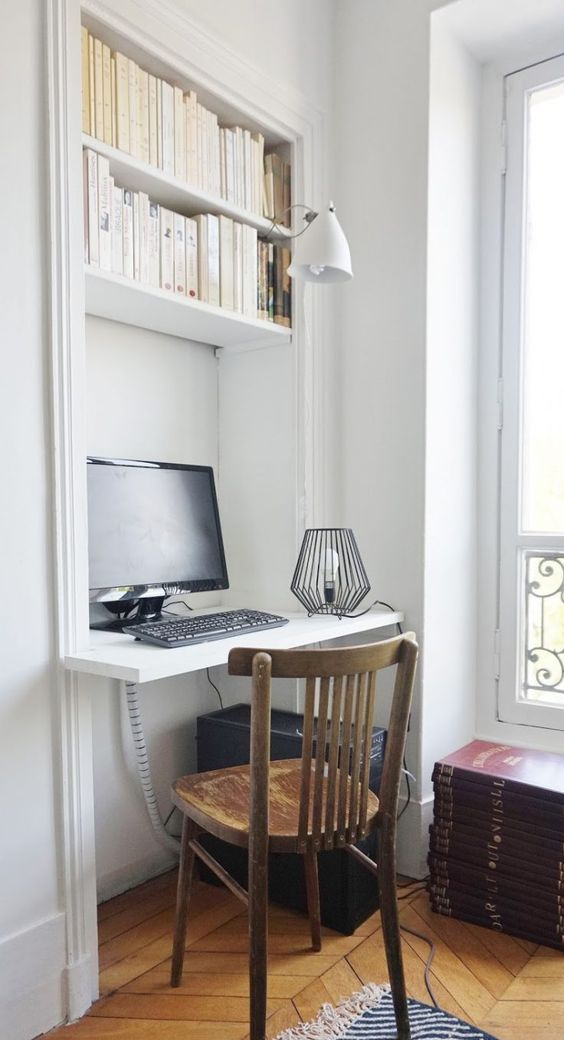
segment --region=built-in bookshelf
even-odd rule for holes
[[[221,347],[288,343],[291,337],[291,289],[287,269],[291,256],[289,247],[290,165],[265,139],[260,129],[223,125],[210,104],[204,106],[193,88],[165,70],[158,76],[150,57],[133,50],[136,60],[128,54],[127,41],[105,41],[103,28],[92,31],[82,26],[82,138],[84,161],[86,313]],[[92,169],[96,168],[97,183],[92,182]]]

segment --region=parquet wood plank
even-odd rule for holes
[[[294,1027],[299,1025],[301,1021],[300,1017],[294,1005],[291,1001],[287,1001],[284,1006],[275,1012],[267,1021],[266,1036],[266,1040],[272,1040],[281,1032],[289,1028]]]
[[[500,999],[514,980],[514,976],[496,958],[488,957],[486,949],[478,936],[474,933],[460,927],[460,922],[453,918],[434,914],[430,907],[426,896],[419,897],[411,904],[419,915],[451,949],[455,949],[458,956],[494,998]]]
[[[495,1003],[495,999],[457,955],[415,910],[411,906],[401,913],[401,923],[425,935],[434,943],[436,951],[432,966],[433,973],[450,993],[463,1010],[465,1018],[478,1018],[486,1016]],[[425,961],[428,955],[428,946],[422,940],[407,934],[404,939],[418,952],[420,957]]]
[[[331,1002],[336,1004],[345,999],[362,987],[362,983],[356,973],[346,960],[341,960],[321,976],[324,985],[330,995]]]
[[[294,998],[293,1003],[303,1021],[309,1021],[315,1017],[318,1011],[324,1003],[332,1003],[332,999],[328,990],[320,978],[316,978],[311,982]]]
[[[144,945],[100,972],[100,994],[106,995],[112,992],[171,957],[172,935],[169,931],[154,941]],[[198,941],[201,936],[216,929],[232,916],[240,913],[240,903],[230,895],[228,901],[193,918],[189,925],[188,946]]]
[[[172,870],[126,891],[98,905],[97,910],[98,924],[114,915],[127,910],[142,903],[149,894],[155,894],[161,891],[169,891],[173,893],[176,891],[177,871]]]
[[[523,968],[520,974],[523,977],[533,976],[534,977],[544,977],[556,979],[564,979],[564,955],[555,950],[557,957],[546,957],[539,953],[535,954]]]
[[[381,983],[389,981],[384,948],[381,942],[374,944],[374,936],[367,940],[347,957],[348,962],[364,984],[371,982]],[[427,1004],[432,1003],[424,982],[424,967],[429,950],[422,942],[422,957],[403,940],[402,951],[407,990],[410,997]],[[432,985],[437,999],[444,1010],[459,1017],[465,1017],[465,1012],[435,976],[432,976]]]
[[[178,995],[153,995],[125,993],[121,992],[96,1003],[92,1009],[91,1015],[106,1018],[121,1018],[143,1020],[149,1019],[156,1020],[210,1021],[249,1022],[249,1000],[245,997]],[[272,1014],[282,1006],[284,1002],[274,998],[268,1000],[268,1015]]]
[[[530,957],[520,945],[515,938],[494,930],[467,922],[458,922],[462,928],[476,935],[489,952],[510,972],[516,977],[528,962]]]
[[[192,948],[199,951],[236,952],[245,952],[248,947],[248,937],[246,931],[236,934],[227,934],[219,927],[217,930],[208,933],[202,938],[190,944]],[[315,956],[311,948],[311,939],[308,931],[307,936],[296,936],[292,934],[274,934],[269,936],[269,950],[275,954],[304,952],[308,951]],[[345,956],[363,940],[361,936],[342,936],[335,933],[329,933],[323,937],[322,954],[340,957]]]
[[[99,968],[104,969],[139,948],[140,944],[147,944],[164,935],[171,935],[174,924],[175,904],[152,916],[100,946],[99,951]],[[236,908],[238,915],[242,912],[242,905],[232,894],[225,890],[218,892],[202,892],[194,906],[194,911],[190,921],[191,934],[198,933],[200,918],[208,911],[215,912],[217,908],[227,906]]]
[[[243,1040],[248,1034],[248,1024],[221,1021],[213,1022],[162,1021],[157,1025],[152,1020],[103,1019],[89,1015],[77,1022],[49,1034],[49,1040],[220,1040]]]
[[[561,978],[550,976],[544,977],[522,976],[515,979],[504,995],[504,1000],[515,1001],[564,1001],[564,971]]]
[[[233,973],[210,971],[206,973],[196,972],[184,972],[180,986],[176,988],[170,987],[170,969],[156,968],[121,988],[119,992],[130,993],[184,995],[191,994],[200,995],[249,996],[249,977],[246,963],[244,972]],[[271,973],[269,980],[269,995],[275,998],[290,999],[303,989],[308,982],[308,977],[300,975],[278,975]]]
[[[100,921],[98,931],[99,947],[111,940],[146,921],[152,916],[175,905],[175,885],[145,895],[136,902]]]
[[[495,1034],[496,1028],[514,1026],[522,1029],[528,1027],[531,1037],[537,1037],[537,1029],[559,1029],[561,1037],[564,1026],[564,1001],[518,1001],[500,1000],[489,1014],[482,1021],[489,1023],[488,1027]]]
[[[336,956],[328,956],[314,952],[309,948],[305,953],[269,955],[268,969],[270,974],[287,975],[301,975],[307,978],[315,977],[332,967],[340,958]],[[244,972],[248,970],[248,954],[242,953],[194,952],[190,950],[185,955],[183,973],[192,972],[204,972],[233,973]],[[170,957],[160,965],[170,969]]]

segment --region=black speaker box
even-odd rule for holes
[[[318,853],[321,914],[322,924],[344,934],[350,934],[379,907],[377,878],[343,850]],[[231,707],[202,716],[197,719],[197,769],[201,772],[248,763],[250,743],[250,705],[238,704]],[[307,911],[303,858],[297,854],[271,854],[269,864],[269,893],[271,900],[300,911]],[[271,760],[302,757],[303,715],[273,709],[271,715]],[[230,845],[210,835],[204,835],[201,842],[241,885],[247,886],[247,851]],[[377,794],[379,788],[386,740],[386,730],[375,726],[372,735],[369,788]],[[359,843],[358,847],[373,859],[377,860],[377,835],[372,835]],[[200,865],[203,879],[216,883],[215,876]]]

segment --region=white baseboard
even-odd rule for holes
[[[60,913],[0,942],[0,1016],[2,1040],[29,1040],[63,1022],[66,1016],[66,996],[65,992],[66,954],[65,914]]]
[[[149,856],[145,857],[117,870],[97,878],[97,899],[98,903],[104,902],[140,884],[172,869],[178,865],[178,859],[164,850],[160,850]]]
[[[426,877],[428,871],[427,857],[429,845],[429,826],[432,821],[434,797],[431,795],[421,801],[411,799],[398,825],[397,853],[398,871],[405,876],[420,879]],[[400,813],[405,804],[405,800],[400,800]]]

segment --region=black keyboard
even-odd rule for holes
[[[175,647],[198,644],[214,640],[282,626],[288,623],[288,618],[251,609],[243,609],[220,612],[202,615],[169,617],[166,620],[129,625],[124,631],[138,639],[163,647]]]

